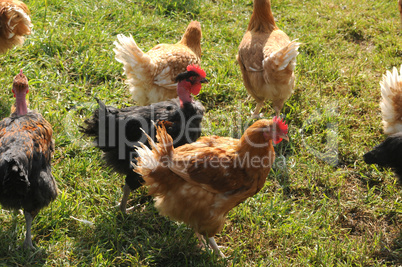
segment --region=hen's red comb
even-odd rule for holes
[[[282,121],[282,119],[277,117],[276,115],[274,118],[273,116],[273,122],[278,125],[279,128],[281,132],[286,133],[288,132],[288,126],[285,121]]]
[[[196,64],[192,64],[187,66],[187,71],[193,71],[197,73],[197,74],[203,78],[207,77],[206,76],[206,72],[200,67]]]

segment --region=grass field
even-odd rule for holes
[[[391,170],[368,165],[363,162],[362,155],[385,138],[381,123],[379,83],[385,71],[402,64],[402,34],[396,0],[304,0],[272,0],[272,8],[279,28],[303,44],[297,59],[295,91],[282,111],[289,125],[290,142],[276,146],[277,163],[270,173],[265,186],[260,192],[231,211],[224,229],[216,238],[218,244],[228,248],[222,251],[229,257],[222,259],[216,258],[211,252],[199,250],[193,230],[159,215],[151,203],[145,202],[146,188],[142,189],[131,196],[130,205],[140,204],[131,214],[123,215],[114,207],[121,199],[124,177],[105,167],[101,152],[92,146],[92,141],[78,133],[78,128],[96,107],[94,97],[102,99],[109,105],[120,107],[132,104],[121,65],[114,59],[113,44],[118,33],[131,34],[145,52],[159,43],[177,43],[191,19],[202,23],[202,67],[206,70],[209,81],[197,98],[208,109],[203,124],[203,135],[240,136],[255,106],[255,101],[247,98],[235,56],[252,12],[252,0],[214,0],[198,1],[170,0],[152,1],[100,0],[96,1],[32,0],[26,2],[31,10],[34,30],[23,45],[0,56],[0,118],[6,117],[13,102],[11,91],[12,79],[22,67],[29,80],[31,108],[40,111],[53,126],[56,149],[53,162],[53,172],[59,188],[58,199],[39,213],[32,228],[34,245],[39,249],[32,254],[18,248],[23,242],[25,231],[24,216],[0,209],[0,266],[269,266],[402,266],[402,187]],[[274,112],[268,101],[263,111],[266,117],[272,117]],[[92,226],[75,220],[70,217],[91,221]]]

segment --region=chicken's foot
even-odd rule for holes
[[[204,237],[204,236],[198,233],[196,233],[197,239],[198,237],[200,244],[198,245],[202,248],[206,248],[208,247],[212,249],[213,249],[214,253],[219,256],[223,258],[226,256],[221,252],[219,247],[215,241],[213,237],[209,237],[207,241]]]

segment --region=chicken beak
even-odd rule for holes
[[[285,140],[289,142],[289,138],[287,134],[284,134],[279,136],[284,140]]]
[[[208,83],[209,81],[205,78],[201,80],[200,79],[200,83]]]

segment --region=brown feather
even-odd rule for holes
[[[257,106],[253,115],[257,116],[265,100],[272,100],[277,117],[285,102],[290,96],[293,91],[295,75],[294,77],[294,71],[299,43],[291,42],[288,36],[276,26],[271,9],[271,4],[269,0],[254,0],[254,7],[248,28],[239,46],[237,58],[242,74],[244,85],[247,91],[257,102]]]
[[[394,87],[393,90],[396,93],[392,96],[391,101],[392,99],[392,105],[396,115],[396,118],[400,118],[399,119],[395,121],[390,123],[391,124],[397,125],[398,124],[402,124],[402,81],[399,81],[395,89]]]
[[[159,44],[154,47],[145,53],[138,47],[132,37],[118,36],[118,40],[115,47],[116,58],[119,62],[123,63],[128,85],[133,98],[139,105],[147,105],[177,97],[176,85],[175,78],[181,73],[185,72],[188,65],[193,64],[201,64],[201,39],[202,35],[201,28],[201,24],[197,21],[191,21],[188,26],[180,41],[174,44]]]
[[[31,33],[31,29],[32,25],[29,18],[30,12],[27,6],[23,2],[16,0],[0,0],[0,53],[4,53],[8,50],[17,45],[21,45],[24,41],[24,35],[28,35]],[[14,10],[10,9],[10,7],[20,8],[25,14],[25,17],[20,14]]]
[[[272,13],[270,0],[254,0],[254,4],[253,13],[250,19],[250,21],[247,29],[248,31],[267,32],[271,32],[277,29],[278,29],[276,25],[275,20]]]
[[[402,0],[399,0],[398,3],[399,10],[400,14],[401,26],[402,24]]]
[[[198,58],[201,58],[201,43],[200,41],[202,36],[201,25],[198,21],[191,21],[182,37],[182,39],[177,43],[183,45],[189,48],[195,53]]]
[[[134,171],[143,175],[146,184],[149,188],[149,194],[154,195],[156,200],[155,205],[162,215],[168,216],[174,220],[186,223],[199,233],[211,237],[220,231],[224,225],[226,214],[233,208],[243,201],[259,192],[263,186],[275,158],[275,153],[271,141],[274,133],[279,130],[276,124],[271,120],[259,120],[249,127],[240,139],[214,136],[200,138],[197,142],[179,147],[174,149],[169,143],[169,139],[163,126],[158,130],[158,136],[159,143],[153,145],[153,159],[159,163],[152,171],[146,164],[146,156],[142,155]]]

